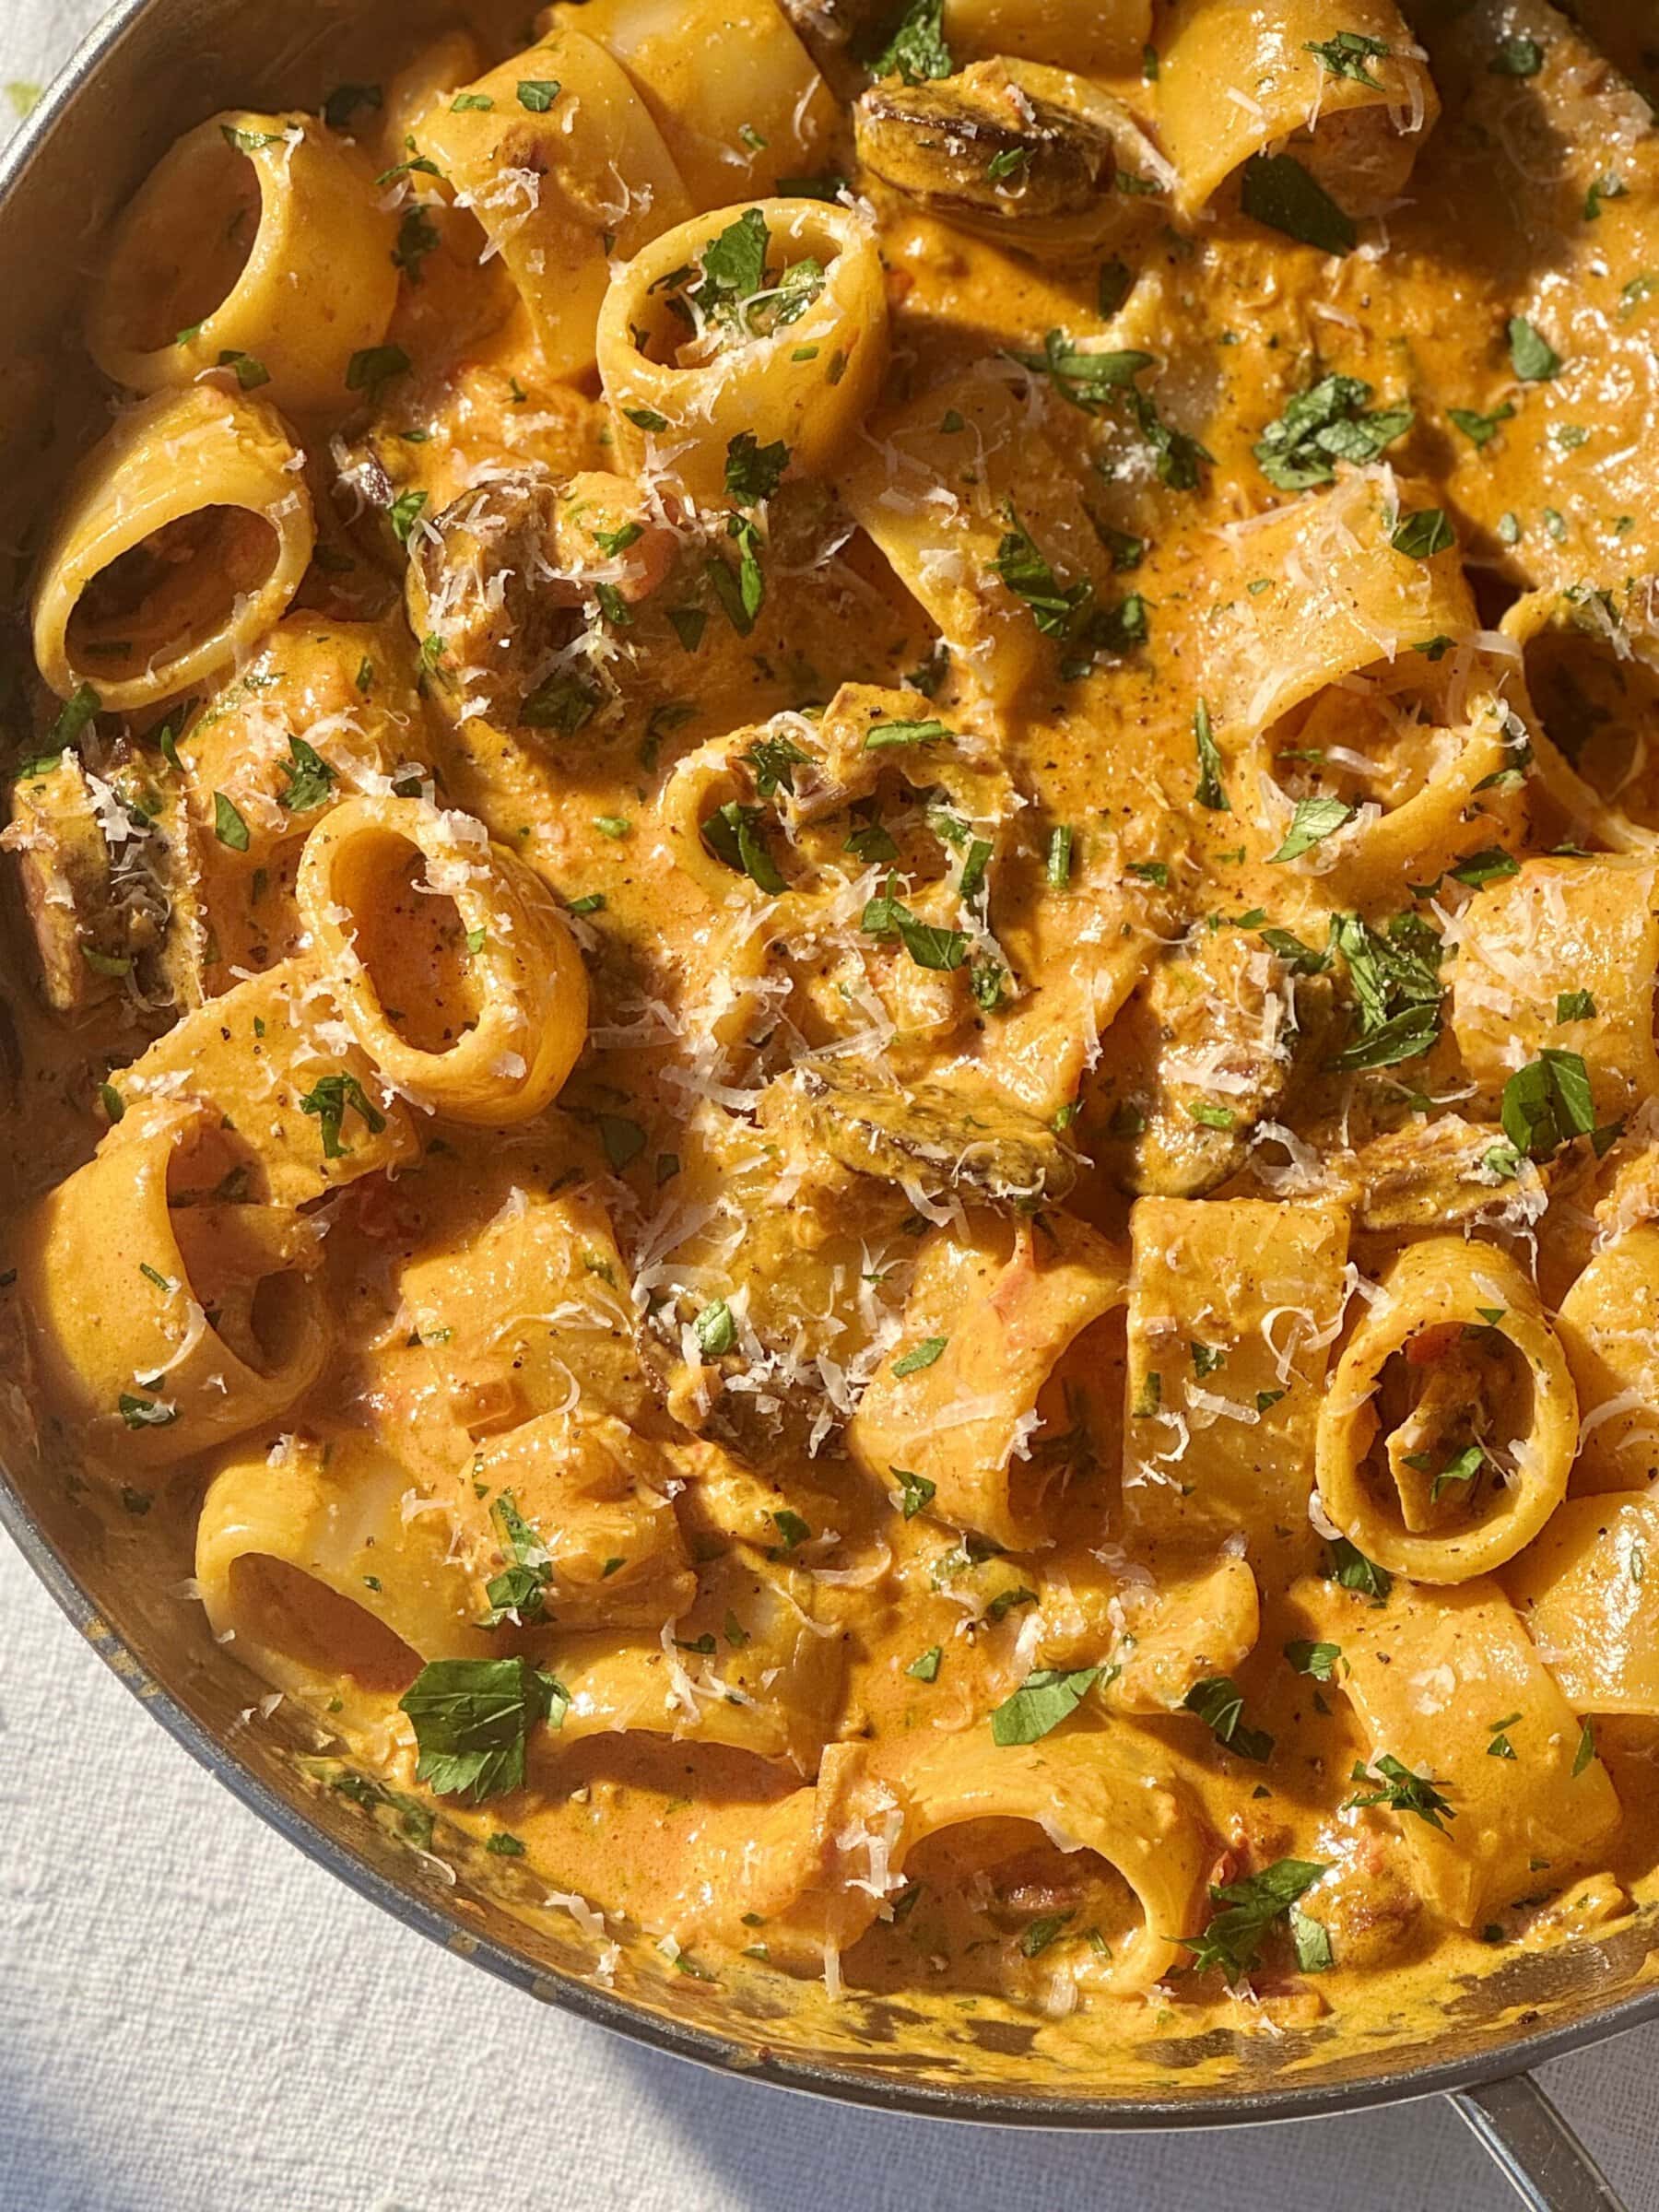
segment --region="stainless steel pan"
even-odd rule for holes
[[[1120,2079],[1063,2077],[993,2023],[922,2048],[899,2006],[849,1999],[834,2019],[796,2010],[767,1978],[709,1986],[660,1974],[651,1955],[625,1961],[614,1991],[597,1983],[583,1950],[503,1893],[511,1861],[473,1862],[457,1852],[455,1882],[308,1771],[303,1742],[234,1729],[250,1681],[211,1641],[194,1609],[165,1594],[189,1567],[142,1524],[113,1540],[72,1500],[37,1478],[0,1376],[0,1519],[66,1614],[185,1749],[297,1846],[402,1921],[535,1995],[674,2053],[794,2088],[890,2109],[1001,2124],[1121,2130],[1229,2125],[1313,2116],[1432,2094],[1447,2094],[1536,2212],[1618,2212],[1617,2197],[1526,2069],[1659,2016],[1651,1957],[1659,1950],[1659,1909],[1604,1941],[1583,1941],[1547,1956],[1499,1955],[1479,1980],[1449,1980],[1428,2014],[1388,2018],[1361,2034],[1339,2025],[1276,2039],[1172,2041]],[[0,455],[14,514],[56,465],[54,453],[98,408],[73,326],[76,305],[100,228],[174,135],[221,107],[314,104],[330,83],[377,78],[453,6],[426,0],[120,0],[0,159]],[[501,29],[522,31],[525,9],[506,0]]]

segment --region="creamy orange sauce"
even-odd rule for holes
[[[491,197],[418,166],[516,86],[530,147],[491,172],[546,216],[559,171],[539,139],[583,29],[627,22],[606,0],[510,66],[458,33],[346,119],[344,182],[394,241],[398,295],[331,406],[274,405],[258,355],[203,371],[288,439],[315,545],[288,609],[194,685],[119,711],[31,672],[19,689],[9,850],[20,885],[6,1309],[41,1466],[156,1577],[193,1573],[214,1632],[375,1818],[496,1852],[516,1911],[574,1898],[594,1945],[655,1946],[697,1980],[766,1973],[1032,2022],[1069,2063],[1178,2031],[1388,2019],[1430,1979],[1621,1924],[1651,1892],[1658,1628],[1641,1594],[1655,1363],[1644,1305],[1655,1132],[1653,331],[1659,313],[1659,151],[1618,9],[1366,7],[1370,46],[1262,142],[1318,192],[1314,243],[1276,228],[1238,168],[1194,200],[1171,90],[1204,6],[1157,10],[1145,67],[1065,79],[1093,159],[1108,98],[1117,211],[1071,205],[1059,242],[1019,217],[1055,157],[1017,76],[880,77],[747,10],[813,93],[795,123],[879,262],[888,324],[859,326],[869,402],[802,466],[841,379],[743,304],[724,335],[683,274],[653,295],[652,367],[776,358],[819,379],[770,479],[715,438],[716,497],[688,493],[672,438],[608,404],[615,356],[581,347],[579,278],[626,294],[610,217],[550,303]],[[129,678],[263,579],[272,531],[206,506],[90,581],[66,644]],[[1341,7],[1229,13],[1217,112],[1270,107],[1308,43],[1359,35]],[[347,799],[436,830],[436,848],[365,831],[337,912],[306,905],[317,830]],[[179,323],[209,321],[253,262],[223,227],[178,242]],[[752,294],[828,296],[775,214]],[[431,1709],[515,1662],[504,1736]],[[497,1008],[504,1041],[464,1098],[443,1071]],[[124,1164],[155,1154],[159,1196],[114,1218]],[[1000,154],[940,148],[992,106]],[[314,277],[329,240],[299,220],[291,251]],[[700,201],[700,253],[744,218]],[[1342,104],[1382,68],[1386,104]]]

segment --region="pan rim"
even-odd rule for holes
[[[1473,2088],[1515,2076],[1659,2018],[1659,1985],[1623,1996],[1566,2026],[1518,2036],[1477,2055],[1306,2087],[1223,2091],[1201,2098],[1091,2099],[950,2089],[899,2081],[865,2069],[759,2053],[741,2042],[653,2014],[574,1976],[542,1967],[382,1875],[366,1857],[337,1841],[261,1778],[133,1656],[32,1512],[4,1460],[0,1460],[0,1524],[70,1623],[171,1739],[270,1830],[396,1921],[531,1996],[653,2049],[732,2077],[848,2104],[956,2123],[1065,2132],[1135,2133],[1226,2128],[1322,2118]],[[99,77],[139,18],[170,0],[117,0],[80,41],[29,116],[0,148],[0,225],[36,154],[84,91]]]

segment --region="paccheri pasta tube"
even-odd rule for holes
[[[176,142],[122,214],[91,300],[87,336],[97,363],[112,381],[144,394],[186,383],[215,371],[241,389],[258,389],[285,411],[302,414],[347,406],[352,361],[382,342],[396,300],[395,219],[381,201],[367,156],[310,117],[231,111],[205,122]],[[327,261],[312,256],[312,243],[326,240]]]
[[[1459,1583],[1500,1566],[1538,1533],[1564,1496],[1577,1438],[1578,1403],[1565,1352],[1544,1315],[1534,1284],[1508,1253],[1497,1247],[1441,1236],[1408,1246],[1383,1274],[1380,1291],[1342,1355],[1318,1418],[1317,1477],[1323,1511],[1366,1557],[1421,1583]]]
[[[312,512],[298,454],[276,413],[257,397],[197,386],[157,397],[124,415],[76,473],[40,559],[32,608],[33,645],[43,677],[65,700],[84,686],[112,710],[140,708],[174,698],[218,672],[285,612],[300,582],[315,540]]]

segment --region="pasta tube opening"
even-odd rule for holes
[[[207,120],[178,141],[143,183],[116,227],[88,317],[88,345],[100,369],[116,383],[145,394],[187,383],[207,371],[229,370],[245,385],[263,384],[279,406],[300,413],[345,406],[351,357],[382,339],[397,297],[394,217],[379,207],[368,160],[312,119],[234,112]],[[305,248],[312,237],[327,240],[326,261]]]
[[[147,1107],[38,1207],[26,1234],[18,1271],[40,1349],[43,1395],[110,1466],[165,1466],[279,1415],[315,1382],[330,1336],[324,1312],[304,1278],[319,1257],[314,1238],[290,1209],[248,1202],[249,1154],[209,1107],[194,1103]]]
[[[1576,1394],[1563,1348],[1546,1321],[1532,1281],[1506,1252],[1442,1236],[1407,1248],[1384,1276],[1382,1297],[1363,1319],[1344,1354],[1319,1417],[1316,1478],[1324,1512],[1369,1559],[1416,1581],[1455,1584],[1489,1571],[1520,1551],[1544,1525],[1565,1494],[1579,1428]]]
[[[359,798],[343,803],[322,820],[307,841],[297,883],[299,903],[358,1041],[389,1085],[418,1102],[465,1122],[517,1122],[539,1112],[556,1096],[582,1046],[587,1018],[586,979],[573,940],[549,893],[535,876],[471,818],[412,800]]]
[[[615,418],[618,446],[632,467],[649,466],[701,501],[723,499],[729,444],[745,433],[764,446],[782,441],[799,473],[823,472],[870,409],[887,362],[887,289],[874,234],[863,218],[818,201],[786,199],[726,209],[662,234],[614,279],[601,311],[597,343],[600,375]]]
[[[89,686],[109,712],[129,711],[158,703],[209,677],[255,643],[284,613],[301,582],[315,541],[312,511],[300,474],[300,457],[275,413],[257,400],[200,386],[149,401],[119,420],[74,478],[38,566],[33,607],[33,641],[41,674],[62,698]]]

